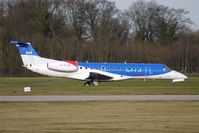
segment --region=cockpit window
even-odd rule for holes
[[[166,70],[170,70],[170,68],[166,66],[164,66],[163,70],[166,71]]]

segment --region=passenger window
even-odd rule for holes
[[[137,71],[140,72],[141,72],[141,68],[137,68]]]

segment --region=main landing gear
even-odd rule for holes
[[[84,84],[84,86],[98,86],[98,81],[92,80],[90,81],[86,81]]]

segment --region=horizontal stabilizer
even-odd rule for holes
[[[28,41],[28,43],[20,41],[11,41],[11,44],[16,46],[19,47],[26,47],[30,45],[31,45]]]

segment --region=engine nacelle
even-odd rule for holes
[[[65,72],[76,72],[78,69],[78,65],[77,61],[57,61],[53,62],[47,63],[47,68],[54,71]]]

